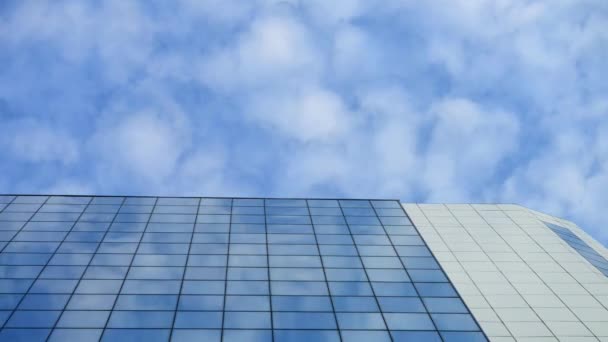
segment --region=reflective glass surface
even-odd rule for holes
[[[607,260],[571,231],[567,228],[550,223],[544,222],[547,226],[559,236],[563,240],[600,271],[605,275],[608,276],[608,260]]]
[[[169,341],[432,341],[468,339],[486,340],[477,324],[398,202],[393,200],[364,200],[300,199],[41,196],[7,196],[0,196],[0,341]]]

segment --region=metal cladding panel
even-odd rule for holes
[[[403,204],[404,208],[485,332],[491,341],[604,341],[608,339],[608,279],[597,266],[606,256],[606,249],[583,232],[572,223],[515,205],[473,204]],[[560,234],[566,235],[563,229],[567,229],[569,242],[551,229],[551,225],[561,226]],[[573,247],[585,250],[586,255]]]

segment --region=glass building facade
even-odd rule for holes
[[[0,197],[0,341],[329,341],[487,341],[486,336],[399,202],[392,200],[217,198],[40,196],[5,196]]]

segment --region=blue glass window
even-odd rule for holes
[[[69,295],[47,294],[29,294],[24,297],[19,306],[19,309],[24,310],[63,310],[70,296]]]
[[[172,326],[173,318],[173,312],[159,311],[113,311],[108,322],[108,328],[169,328]]]
[[[397,200],[371,200],[225,198],[45,196],[0,196],[0,268],[0,340],[55,341],[239,341],[346,341],[486,341],[485,337]],[[591,249],[561,230],[564,239],[599,267],[603,266]]]
[[[221,330],[207,329],[174,329],[172,334],[171,341],[174,342],[195,342],[199,341],[212,342],[220,342],[222,338]]]
[[[336,313],[337,318],[340,329],[345,330],[353,329],[362,330],[385,330],[386,328],[384,321],[381,314],[377,313]]]
[[[335,319],[333,313],[321,313],[299,312],[277,312],[273,314],[273,320],[275,329],[336,329]]]
[[[65,311],[58,322],[56,327],[67,328],[104,328],[110,314],[110,311]]]
[[[225,312],[224,317],[224,328],[234,328],[257,329],[271,329],[270,312]]]
[[[126,342],[135,341],[158,342],[165,342],[169,339],[170,329],[106,329],[103,334],[101,341],[104,342]]]
[[[270,311],[270,300],[268,296],[226,296],[225,303],[225,311]]]
[[[174,328],[186,328],[193,329],[198,328],[202,329],[215,328],[222,328],[222,312],[209,312],[187,311],[178,311],[175,318]]]
[[[336,312],[378,312],[379,310],[378,306],[376,302],[376,298],[372,297],[349,297],[346,296],[342,297],[334,297],[333,300],[334,308]]]
[[[544,222],[547,226],[584,258],[597,268],[601,272],[608,277],[608,261],[585,242],[571,231],[567,228],[550,223]]]
[[[425,313],[426,311],[425,307],[422,302],[418,297],[378,297],[378,300],[383,312],[404,313]]]
[[[272,296],[272,307],[273,311],[300,311],[323,312],[329,312],[333,311],[330,297],[326,296]]]
[[[15,328],[49,328],[53,327],[58,318],[62,311],[15,311],[11,317],[8,321],[5,326]]]
[[[120,295],[117,300],[115,306],[115,310],[175,310],[177,303],[177,295]]]
[[[103,331],[102,329],[64,329],[58,328],[54,329],[49,338],[49,342],[75,341],[90,342],[99,341],[100,338]]]

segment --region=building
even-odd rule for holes
[[[402,205],[396,200],[125,197],[79,196],[35,196],[5,195],[0,198],[0,341],[364,341],[608,341],[608,284],[605,278],[608,252],[573,224],[513,205]]]
[[[404,204],[404,208],[483,329],[491,341],[608,341],[608,250],[593,239],[572,223],[515,205],[428,205]]]

